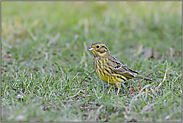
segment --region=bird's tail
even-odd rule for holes
[[[135,75],[136,78],[140,78],[146,80],[151,81],[154,80],[148,77],[144,77],[140,75]]]

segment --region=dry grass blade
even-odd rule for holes
[[[95,121],[100,113],[100,109],[104,106],[102,104],[97,110],[95,117]]]
[[[152,106],[153,106],[159,102],[155,102],[155,103],[148,105],[147,105],[142,109],[141,113],[145,113],[143,112],[150,110]]]
[[[152,55],[152,49],[150,48],[145,48],[144,51],[145,52],[143,56],[144,59],[150,58]]]
[[[135,54],[134,53],[132,57],[136,57],[137,56],[142,52],[143,46],[141,43],[140,46],[138,48],[137,52]]]
[[[75,97],[81,93],[85,94],[83,93],[85,93],[84,90],[79,90],[75,95],[68,97],[71,98]]]
[[[58,34],[54,37],[50,39],[50,40],[47,44],[48,47],[53,43],[58,40],[61,35],[60,33],[56,33]]]
[[[136,96],[135,96],[131,99],[129,107],[131,111],[132,104],[136,101],[138,97],[142,95],[144,93],[141,93],[143,90],[150,86],[150,84],[149,84],[145,86],[144,86]]]
[[[157,90],[154,91],[152,87],[150,89],[153,94],[156,95],[158,95],[154,92]]]
[[[166,78],[167,70],[168,72],[169,68],[167,68],[165,73],[164,76],[163,80],[156,88],[155,86],[155,91],[157,91],[162,85]]]

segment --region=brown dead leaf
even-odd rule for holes
[[[168,57],[172,56],[170,57],[182,57],[182,52],[181,51],[177,51],[171,47],[170,46],[169,50],[166,51],[166,56]]]
[[[5,54],[4,53],[3,58],[11,58],[12,56],[12,54]]]
[[[178,51],[175,51],[173,55],[174,58],[175,56],[178,57],[182,57],[182,52]]]
[[[152,49],[152,53],[151,58],[156,59],[158,59],[160,55],[159,55],[157,51],[153,50]]]
[[[139,45],[137,52],[132,55],[132,57],[136,57],[141,55],[140,54],[143,56],[141,57],[145,59],[149,58],[158,59],[160,55],[159,54],[157,51],[152,49],[153,48],[147,47],[143,48],[143,45],[141,45],[143,44]]]
[[[146,59],[151,57],[152,55],[152,49],[150,48],[146,48],[145,47],[144,52],[143,58]]]
[[[142,86],[141,84],[140,86],[134,89],[130,89],[130,93],[126,96],[128,97],[134,93],[135,92],[139,92],[141,90]],[[142,90],[145,92],[145,89]]]

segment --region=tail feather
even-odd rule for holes
[[[154,80],[148,77],[144,77],[140,75],[135,75],[136,78],[140,78],[146,80],[151,81]]]

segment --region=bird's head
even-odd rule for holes
[[[108,57],[110,54],[110,52],[108,48],[104,43],[100,42],[96,42],[92,44],[87,50],[90,50],[94,56],[95,57]]]

